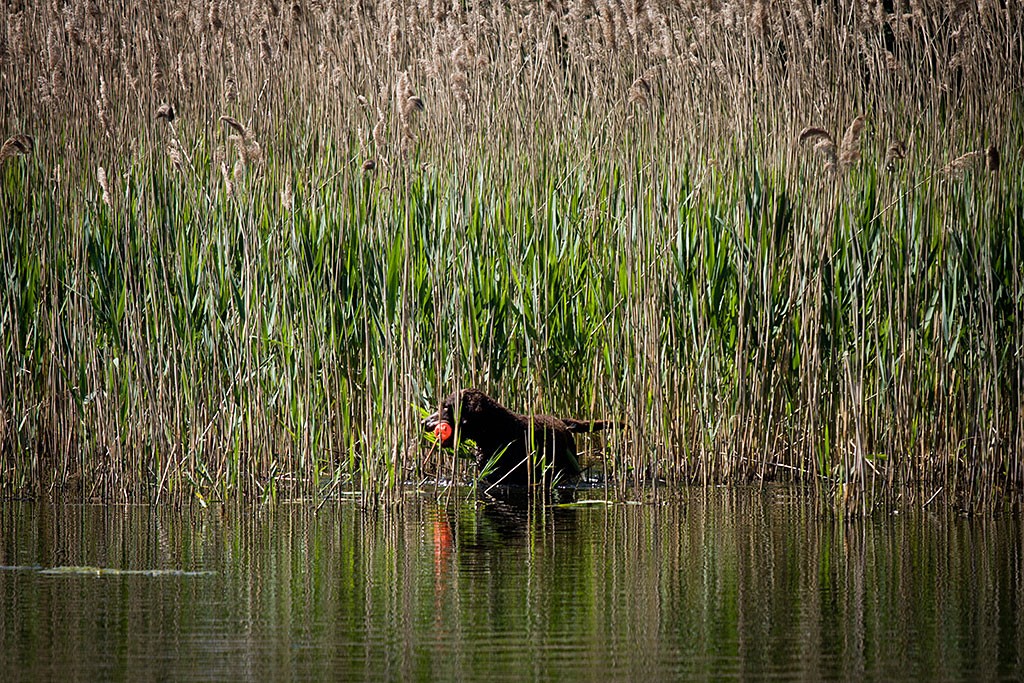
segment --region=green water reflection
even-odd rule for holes
[[[1024,561],[1018,519],[971,520],[936,512],[894,515],[851,524],[816,514],[806,501],[786,490],[688,491],[667,501],[560,509],[454,503],[444,507],[427,495],[392,510],[365,512],[352,502],[329,504],[316,511],[308,504],[184,511],[164,508],[64,507],[17,503],[0,504],[0,680],[137,680],[568,679],[603,680],[759,678],[810,679],[1021,679],[1024,675]]]

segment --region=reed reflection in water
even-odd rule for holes
[[[315,509],[308,504],[184,511],[172,508],[70,507],[8,503],[0,505],[0,667],[4,680],[471,679],[636,679],[645,677],[1021,679],[1024,675],[1024,572],[1018,519],[966,519],[942,512],[896,514],[850,523],[816,513],[814,505],[790,489],[689,491],[641,504],[596,504],[566,509],[466,501],[443,505],[428,496],[410,496],[401,507],[370,513],[347,501]],[[46,575],[38,570],[72,566],[149,572],[144,574],[64,571]]]

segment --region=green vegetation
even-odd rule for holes
[[[672,483],[782,478],[807,482],[850,510],[865,509],[878,491],[923,504],[935,499],[975,509],[994,507],[1024,480],[1021,394],[1024,389],[1024,173],[1024,11],[1014,3],[895,3],[721,3],[464,3],[151,3],[119,13],[102,0],[40,5],[8,10],[0,30],[0,137],[13,136],[0,155],[0,490],[6,495],[56,494],[122,501],[325,494],[351,484],[376,499],[399,494],[403,483],[466,466],[425,446],[415,409],[461,386],[479,386],[517,409],[629,420],[632,429],[612,436],[589,462],[618,487],[662,477]]]

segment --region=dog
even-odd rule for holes
[[[623,427],[621,423],[609,421],[584,421],[547,415],[525,415],[512,412],[484,393],[475,389],[465,389],[454,393],[443,400],[439,410],[422,421],[424,432],[433,432],[442,447],[452,448],[458,440],[472,440],[476,445],[476,461],[484,481],[492,485],[523,486],[534,484],[548,485],[577,479],[582,472],[578,459],[574,434],[596,432],[611,427]]]

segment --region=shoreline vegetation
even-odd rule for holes
[[[1024,9],[1014,2],[418,2],[73,2],[8,4],[0,20],[0,383],[0,495],[125,502],[182,502],[282,496],[329,496],[354,487],[368,500],[398,499],[407,481],[468,476],[467,464],[430,449],[420,434],[418,410],[461,387],[478,386],[515,410],[627,421],[630,428],[582,446],[587,464],[612,487],[777,480],[804,483],[848,513],[867,513],[879,498],[989,512],[1019,498],[1024,474],[1024,281]]]

